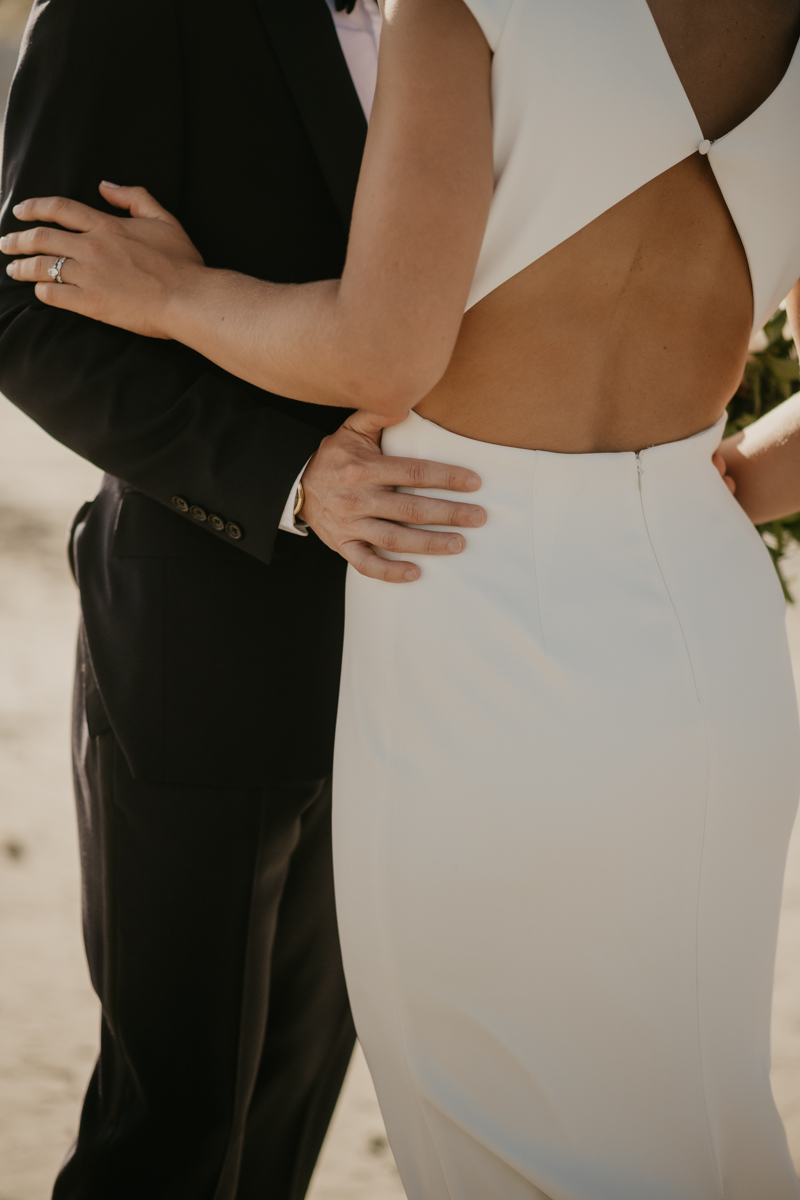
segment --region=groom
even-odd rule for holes
[[[55,437],[107,471],[99,496],[77,515],[70,546],[82,607],[74,713],[74,762],[84,888],[85,939],[93,984],[103,1004],[101,1053],[85,1099],[78,1138],[54,1186],[56,1200],[294,1200],[304,1195],[346,1070],[354,1039],[335,926],[330,845],[330,775],[342,632],[344,560],[334,548],[373,571],[395,569],[369,547],[377,537],[408,552],[410,531],[396,522],[434,523],[422,497],[411,512],[395,485],[466,489],[466,473],[382,458],[376,446],[340,424],[345,414],[260,392],[175,343],[148,340],[37,303],[32,288],[3,277],[0,286],[0,389]],[[178,216],[208,262],[277,281],[301,282],[340,275],[374,83],[379,16],[373,0],[335,14],[319,0],[36,0],[9,103],[5,133],[2,233],[18,227],[10,208],[21,197],[60,193],[97,205],[101,178],[144,185]],[[469,525],[477,509],[469,504],[453,511],[453,524]],[[427,549],[441,553],[451,534],[431,534]],[[298,513],[321,535],[296,536]]]

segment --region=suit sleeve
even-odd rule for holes
[[[241,549],[269,563],[286,497],[297,474],[325,435],[319,429],[269,406],[269,395],[221,371],[181,345],[142,337],[40,304],[31,285],[16,282],[0,271],[0,390],[55,438],[106,471],[175,510],[175,496],[222,517]],[[180,41],[170,0],[35,0],[10,96],[5,126],[0,233],[21,227],[10,210],[19,199],[60,193],[102,208],[97,186],[101,179],[142,184],[180,217],[184,123]],[[229,537],[231,533],[205,525],[211,536]]]

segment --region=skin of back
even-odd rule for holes
[[[687,437],[716,422],[741,381],[751,331],[752,292],[745,252],[707,160],[697,153],[663,173],[492,292],[466,313],[449,367],[439,382],[415,409],[422,416],[466,437],[497,443],[566,453],[630,451]],[[739,124],[773,92],[786,72],[800,33],[800,0],[649,0],[651,11],[705,136],[714,140]]]

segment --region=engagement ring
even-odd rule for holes
[[[61,276],[61,270],[66,260],[66,257],[60,257],[48,271],[48,275],[58,284],[64,284],[65,282]]]

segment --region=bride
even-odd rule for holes
[[[339,919],[352,1005],[405,1187],[413,1200],[798,1200],[800,1189],[769,1087],[770,995],[783,866],[800,786],[800,741],[779,584],[757,533],[711,463],[753,333],[786,295],[796,337],[800,332],[800,0],[388,0],[378,86],[343,279],[288,287],[205,267],[179,224],[142,190],[102,185],[103,200],[134,214],[125,221],[59,198],[29,200],[14,210],[22,222],[57,222],[4,238],[14,278],[39,280],[39,300],[144,334],[180,340],[251,383],[305,401],[359,408],[352,421],[366,433],[384,427],[383,452],[462,464],[479,471],[488,519],[457,556],[399,562],[389,546],[351,573],[336,767],[335,834]],[[800,409],[792,402],[723,451],[750,515],[765,520],[800,508]],[[223,220],[241,220],[235,195]]]

